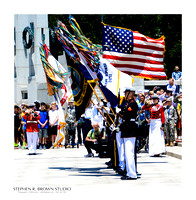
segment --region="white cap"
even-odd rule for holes
[[[135,92],[135,89],[132,87],[126,87],[124,92],[128,91],[132,91]]]
[[[74,99],[72,98],[68,101],[70,102],[74,102]]]
[[[159,96],[156,94],[155,93],[152,97],[152,99],[159,99]]]
[[[150,91],[147,89],[146,89],[142,92],[147,93]]]
[[[168,97],[166,101],[173,101],[173,98],[172,97]]]
[[[137,94],[142,93],[143,93],[143,90],[137,90]]]

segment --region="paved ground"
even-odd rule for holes
[[[91,158],[84,158],[84,155],[87,153],[83,145],[79,149],[75,148],[63,149],[65,148],[46,150],[37,150],[37,155],[27,155],[29,150],[14,150],[14,166],[15,170],[14,177],[14,187],[25,187],[29,186],[34,187],[48,187],[50,186],[55,187],[60,186],[73,188],[79,186],[87,186],[91,185],[96,186],[100,186],[103,184],[121,184],[121,186],[181,186],[181,168],[182,160],[171,156],[165,155],[161,157],[151,157],[145,152],[138,154],[138,179],[133,181],[124,181],[120,180],[120,176],[115,173],[112,169],[107,169],[105,163],[110,159],[97,157]]]
[[[175,158],[182,159],[182,147],[181,146],[177,146],[171,147],[170,146],[166,148],[166,154]]]

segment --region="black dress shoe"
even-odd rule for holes
[[[113,170],[116,171],[118,168],[115,166],[113,166]]]
[[[30,153],[27,155],[36,155],[36,153]]]
[[[85,158],[89,157],[94,157],[94,154],[92,153],[89,153],[83,157],[87,157]]]
[[[116,171],[116,172],[122,168],[118,167],[117,167],[115,171]]]
[[[127,176],[123,176],[122,175],[121,180],[136,180],[138,178],[132,178]]]
[[[109,169],[115,168],[114,167],[112,163],[111,163],[106,167]]]
[[[104,163],[107,165],[111,165],[109,164],[113,162],[109,161]]]
[[[125,176],[126,175],[126,171],[125,171],[121,169],[120,169],[116,171],[119,175]]]

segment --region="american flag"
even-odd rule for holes
[[[110,63],[121,71],[130,75],[138,76],[143,78],[152,79],[167,79],[164,68],[164,62],[163,62],[165,46],[164,36],[158,39],[153,39],[143,35],[138,32],[122,28],[111,26],[104,24],[102,29],[103,33],[103,58],[108,60]]]

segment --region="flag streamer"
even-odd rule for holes
[[[95,82],[100,80],[97,76],[98,69],[100,64],[100,45],[96,45],[92,43],[89,39],[85,37],[83,33],[75,19],[70,15],[69,20],[69,22],[72,28],[75,35],[73,35],[69,32],[67,28],[63,23],[59,21],[57,27],[55,28],[55,32],[57,36],[57,37],[65,51],[74,62],[74,63],[78,64],[79,67],[85,77],[87,81],[94,80]],[[117,104],[117,99],[116,94],[111,96],[107,94],[111,93],[112,94],[108,89],[104,87],[100,81],[99,84],[104,90],[99,87],[98,87],[101,92],[105,94],[104,97],[106,101],[111,103],[112,107],[115,107]],[[108,100],[107,96],[111,98]],[[95,92],[94,88],[92,92]]]
[[[64,128],[66,124],[65,120],[66,118],[64,112],[64,108],[66,113],[67,109],[67,101],[69,101],[72,95],[71,85],[69,79],[69,74],[58,61],[54,58],[50,52],[50,51],[46,45],[45,44],[40,46],[40,55],[42,64],[46,77],[46,79],[48,90],[49,95],[53,95],[58,107],[58,111],[59,117],[57,135],[55,142],[53,145],[55,147],[65,139],[66,133]]]
[[[102,29],[103,31],[103,47],[100,45],[94,44],[85,36],[76,20],[70,14],[69,18],[69,22],[74,34],[71,34],[65,25],[60,21],[58,21],[55,33],[64,50],[72,62],[71,70],[72,86],[70,83],[70,73],[66,71],[52,55],[46,45],[41,45],[40,50],[41,61],[44,69],[48,90],[48,94],[54,96],[57,102],[60,118],[59,116],[58,133],[54,146],[63,141],[65,135],[64,130],[66,117],[63,111],[63,106],[67,107],[67,103],[73,95],[75,104],[79,114],[75,117],[77,121],[88,105],[92,96],[93,91],[100,102],[101,102],[94,88],[97,85],[107,103],[109,102],[112,113],[116,116],[112,108],[116,107],[121,96],[120,91],[123,92],[127,85],[132,86],[134,79],[130,75],[142,78],[155,79],[165,79],[167,78],[164,70],[163,61],[165,49],[165,44],[164,37],[157,39],[150,38],[132,30],[107,25],[103,23]],[[115,124],[104,106],[103,106],[112,123]],[[99,109],[99,111],[108,124],[110,125],[103,113]],[[73,85],[75,89],[73,93],[71,88]]]

